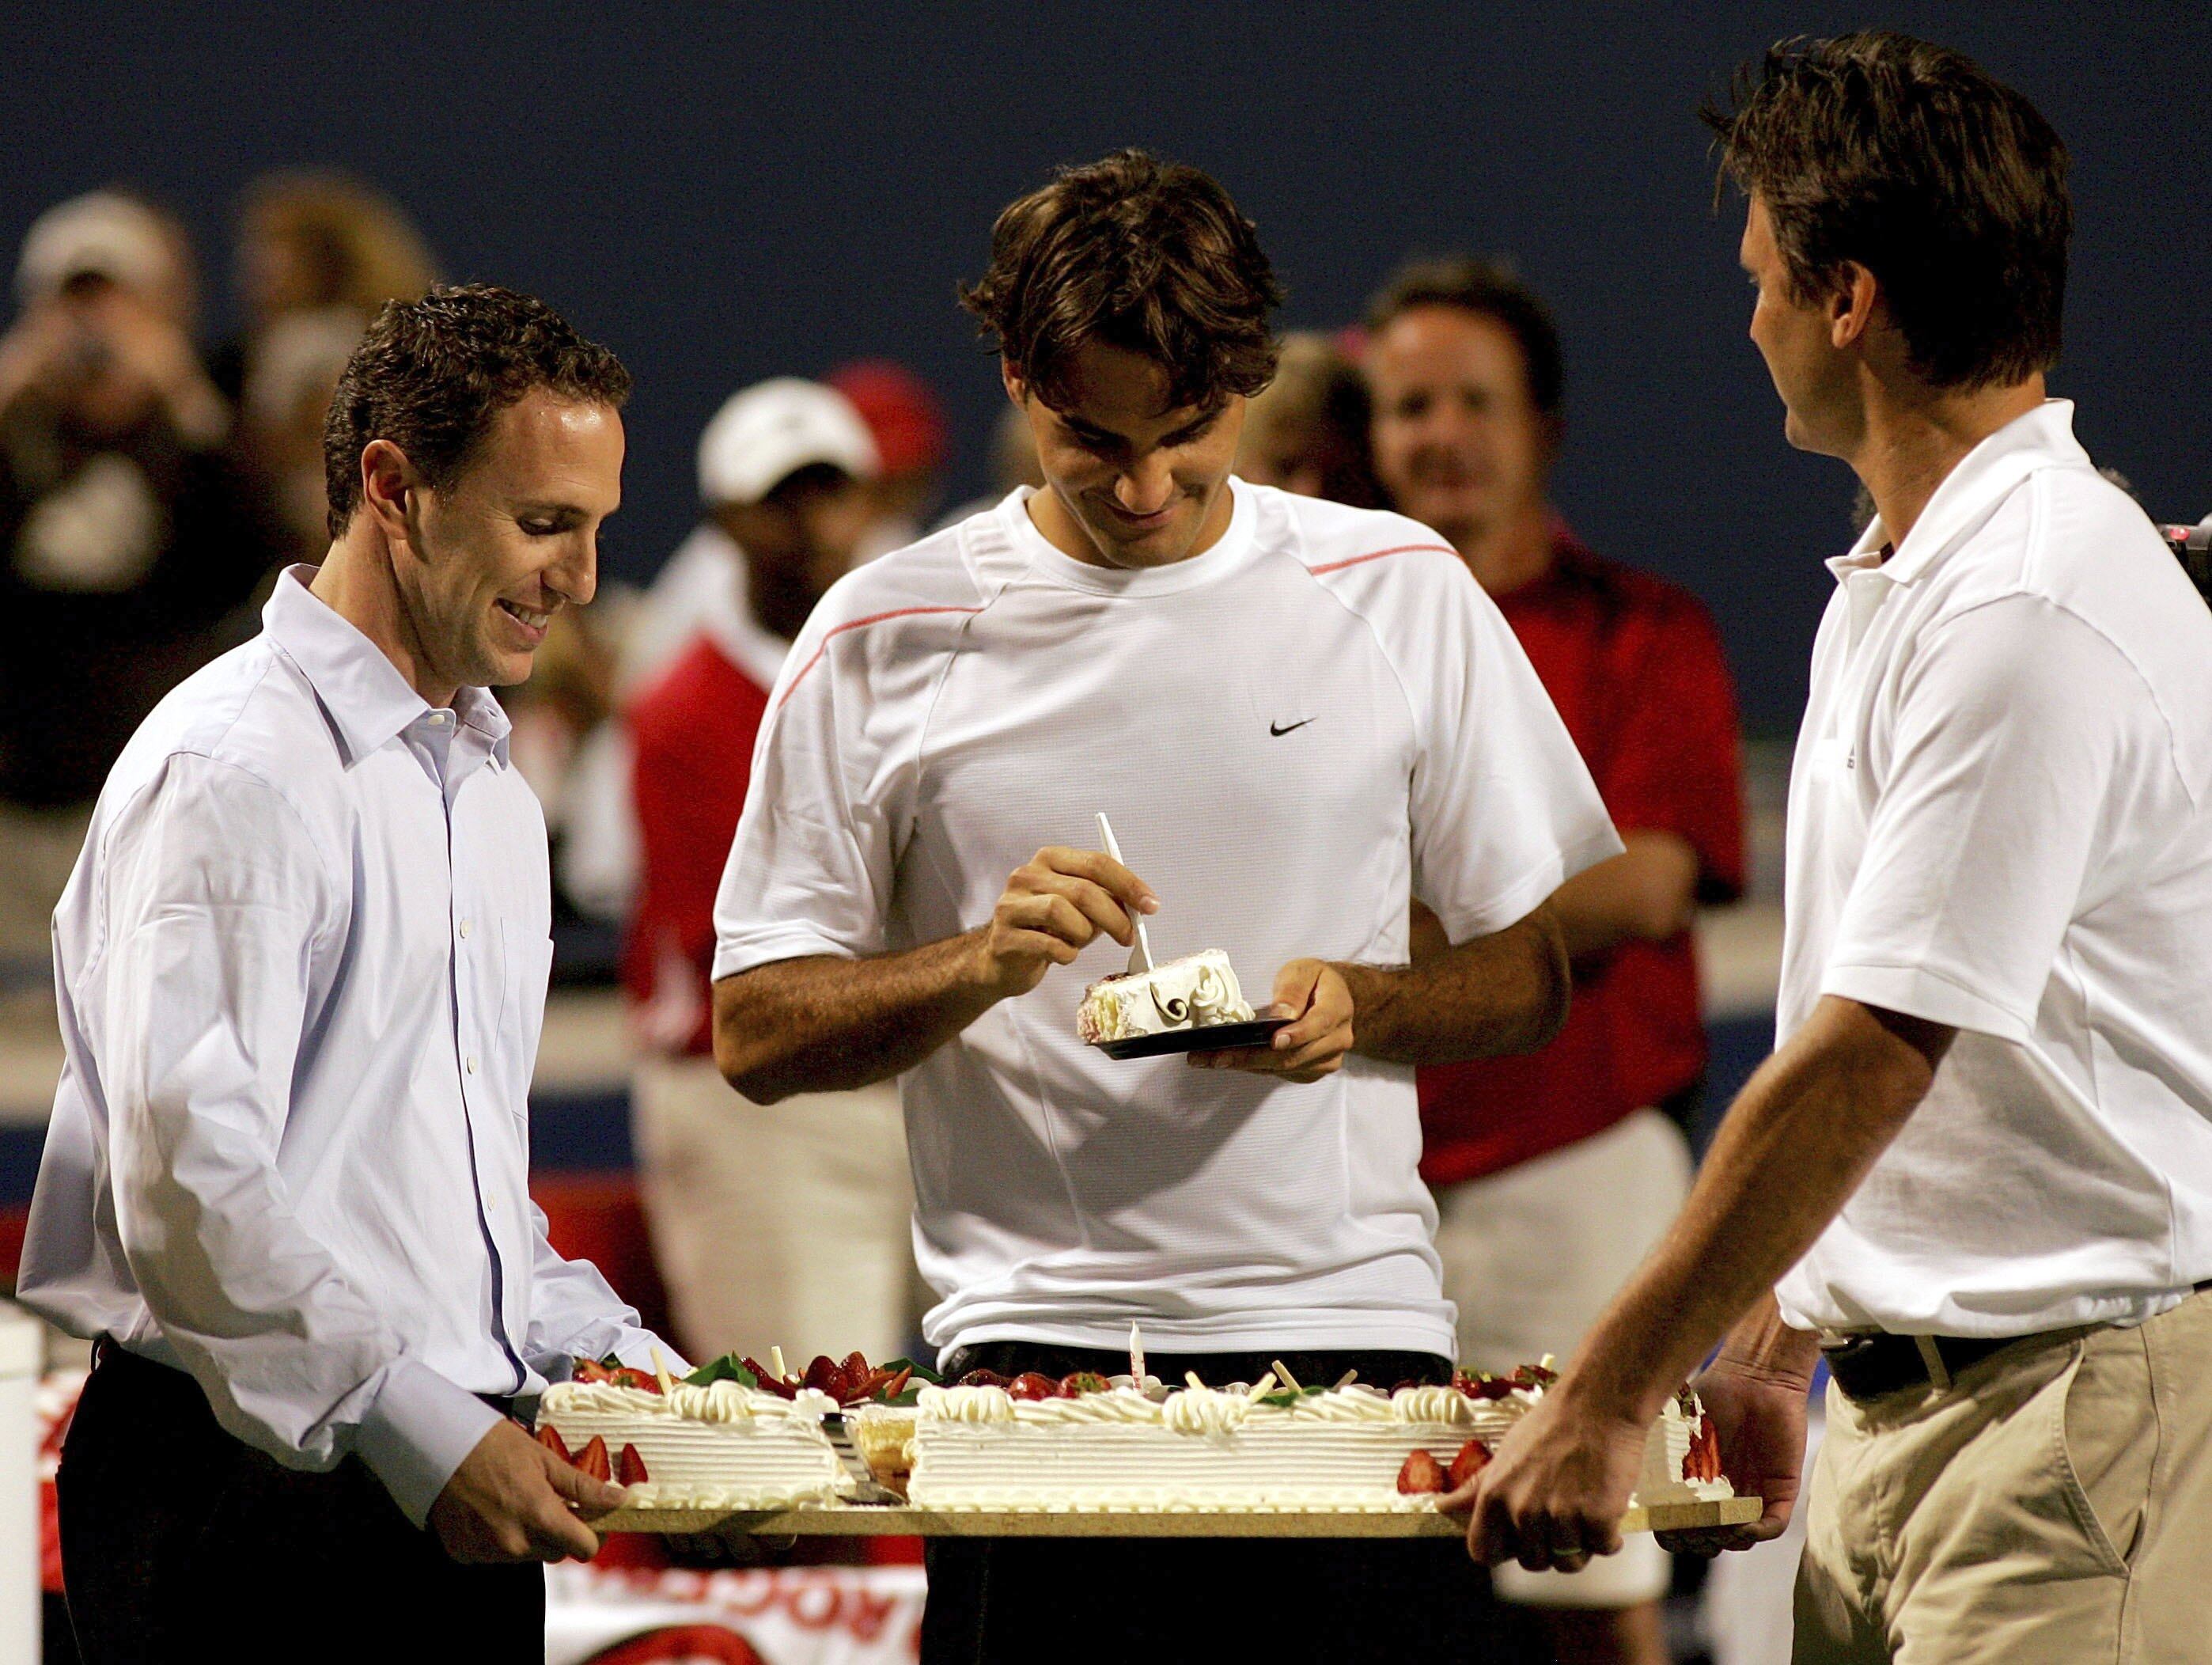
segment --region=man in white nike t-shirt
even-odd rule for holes
[[[1419,1159],[1414,1064],[1540,1045],[1565,1012],[1564,949],[1542,903],[1562,881],[1620,849],[1585,768],[1510,631],[1446,542],[1418,523],[1249,486],[1230,478],[1246,399],[1273,374],[1274,284],[1251,228],[1206,175],[1127,152],[1065,174],[1006,211],[969,306],[999,337],[1008,392],[1032,424],[1048,482],[842,580],[798,638],[775,691],[717,912],[716,1045],[724,1073],[751,1098],[901,1078],[917,1194],[916,1256],[942,1299],[926,1321],[948,1371],[1115,1369],[1136,1320],[1163,1375],[1253,1380],[1278,1356],[1305,1379],[1443,1380],[1454,1345]],[[1476,1586],[1419,1545],[943,1546],[933,1554],[927,1657],[975,1657],[1048,1639],[1190,1644],[1191,1605],[1252,1584],[1227,1633],[1373,1644],[1395,1609],[1471,1606]],[[1139,912],[1161,957],[1216,948],[1295,1021],[1265,1050],[1119,1063],[1079,1041],[1075,1013],[1085,984],[1120,968]],[[1417,970],[1407,967],[1409,899],[1434,910],[1456,948]],[[1098,811],[1112,817],[1128,866],[1092,851]]]

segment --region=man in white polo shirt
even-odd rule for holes
[[[948,1372],[1121,1369],[1135,1320],[1163,1376],[1254,1381],[1279,1357],[1303,1380],[1448,1380],[1454,1341],[1421,1181],[1413,1064],[1541,1044],[1564,1014],[1565,954],[1544,901],[1564,880],[1620,848],[1570,739],[1504,622],[1441,538],[1414,521],[1249,486],[1230,478],[1246,399],[1273,374],[1274,283],[1250,225],[1206,175],[1127,151],[1067,173],[1001,215],[989,269],[967,302],[1000,340],[1008,393],[1031,425],[1048,483],[844,578],[817,608],[778,679],[717,911],[716,1055],[733,1085],[763,1101],[902,1077],[921,1271],[943,1298],[925,1322]],[[1054,1644],[1183,1654],[1210,1637],[1353,1651],[1461,1625],[1474,1585],[1425,1545],[1172,1544],[936,1546],[925,1656],[975,1659]],[[1139,912],[1163,957],[1216,948],[1295,1021],[1265,1050],[1144,1061],[1115,1062],[1077,1038],[1084,985],[1121,967]],[[1455,948],[1407,968],[1408,900],[1434,910]],[[1110,814],[1129,866],[1094,851],[1098,811]]]
[[[2069,216],[2063,146],[2028,102],[1952,52],[1876,33],[1775,52],[1713,122],[1749,204],[1741,258],[1759,291],[1751,330],[1784,401],[1791,442],[1846,460],[1870,492],[1879,516],[1835,571],[1792,779],[1780,1046],[1732,1109],[1681,1221],[1598,1326],[1553,1394],[1469,1491],[1475,1552],[1571,1562],[1609,1549],[1643,1423],[1727,1329],[1719,1360],[1699,1377],[1730,1478],[1768,1501],[1763,1522],[1702,1546],[1731,1546],[1780,1531],[1797,1489],[1804,1392],[1819,1345],[1834,1375],[1796,1606],[1800,1661],[2201,1660],[2212,1633],[2212,618],[2133,503],[2098,475],[2043,382],[2058,347]]]

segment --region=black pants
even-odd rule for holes
[[[922,1642],[923,1665],[982,1665],[982,1662],[1224,1658],[1284,1665],[1295,1660],[1486,1660],[1496,1613],[1486,1575],[1455,1541],[1279,1539],[928,1540],[928,1591]],[[1304,1382],[1333,1383],[1349,1369],[1386,1390],[1403,1381],[1447,1381],[1451,1369],[1446,1359],[1401,1351],[1155,1357],[1148,1367],[1171,1383],[1192,1369],[1211,1385],[1255,1381],[1277,1356]],[[970,1370],[1113,1373],[1127,1368],[1125,1355],[1022,1343],[994,1343],[959,1350],[944,1361],[948,1381]]]
[[[67,1435],[57,1478],[61,1546],[70,1619],[85,1665],[198,1659],[461,1660],[540,1665],[544,1647],[544,1570],[538,1565],[463,1566],[447,1558],[434,1534],[413,1526],[356,1457],[323,1474],[291,1471],[222,1430],[191,1377],[102,1344]]]

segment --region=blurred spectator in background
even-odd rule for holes
[[[698,473],[706,515],[684,556],[719,581],[703,585],[687,639],[628,709],[643,879],[623,967],[642,1051],[633,1088],[633,1123],[643,1198],[682,1346],[701,1357],[781,1345],[800,1357],[860,1349],[877,1360],[900,1352],[911,1327],[910,1186],[896,1084],[757,1106],[736,1095],[714,1066],[709,1016],[714,900],[745,797],[755,740],[788,645],[825,589],[847,570],[872,515],[877,445],[850,401],[831,388],[781,378],[737,393],[712,420],[701,442]]]
[[[1045,481],[1037,455],[1034,434],[1023,412],[1010,404],[1001,411],[993,430],[989,453],[990,487],[983,495],[957,505],[938,519],[930,531],[940,531],[995,506],[1014,491],[1024,486],[1036,490],[1044,490]]]
[[[810,412],[836,415],[797,432],[839,437],[836,454],[816,459],[840,468],[859,489],[836,494],[830,518],[858,517],[861,529],[847,546],[847,564],[855,562],[874,509],[866,491],[880,472],[875,442],[860,414],[842,393],[804,380],[780,377],[748,391],[763,396],[752,404],[727,401],[702,436],[698,462],[704,515],[694,531],[664,563],[646,591],[618,604],[611,596],[597,610],[611,621],[604,631],[617,645],[611,695],[617,711],[628,705],[731,607],[748,610],[747,570],[730,528],[761,507],[755,500],[733,501],[726,495],[741,474],[729,465],[732,445],[748,446],[774,438],[736,425],[745,412],[775,410],[774,388],[798,388]],[[633,768],[628,730],[621,723],[607,723],[582,740],[556,810],[556,887],[581,912],[605,921],[628,921],[638,898],[641,854],[630,787]]]
[[[1297,331],[1282,337],[1279,370],[1269,387],[1249,400],[1235,472],[1248,481],[1362,508],[1381,507],[1384,498],[1371,468],[1369,390],[1358,369],[1327,336]]]
[[[276,320],[256,340],[248,366],[239,416],[238,454],[264,501],[269,521],[285,545],[283,563],[320,563],[329,542],[322,436],[330,399],[343,369],[362,336],[366,320],[348,308],[322,308],[289,314]]]
[[[1548,475],[1564,436],[1563,363],[1556,329],[1541,300],[1504,267],[1459,258],[1402,269],[1374,302],[1367,324],[1376,468],[1395,507],[1447,537],[1514,628],[1594,775],[1627,851],[1571,881],[1553,897],[1576,969],[1572,1010],[1559,1038],[1540,1053],[1423,1070],[1424,1171],[1437,1194],[1446,1295],[1458,1305],[1462,1358],[1496,1371],[1547,1352],[1566,1356],[1680,1211],[1692,1168],[1682,1125],[1704,1076],[1705,1045],[1690,925],[1695,902],[1733,899],[1742,881],[1741,784],[1734,696],[1717,636],[1704,607],[1685,590],[1596,556],[1580,544],[1548,503]],[[1560,1658],[1665,1665],[1660,1607],[1671,1567],[1654,1540],[1643,1536],[1576,1573],[1498,1568],[1498,1594],[1535,1609]],[[1442,929],[1421,910],[1414,922],[1415,959],[1443,947]]]
[[[421,235],[398,204],[372,186],[334,170],[285,170],[261,175],[242,194],[234,265],[246,320],[242,335],[218,350],[210,363],[212,379],[240,407],[239,452],[287,543],[286,560],[319,561],[327,544],[320,455],[323,421],[339,370],[385,302],[417,298],[438,279],[436,266]]]
[[[175,222],[138,198],[110,190],[73,198],[42,214],[26,235],[15,275],[20,314],[0,344],[0,958],[44,961],[50,916],[82,841],[93,800],[124,742],[163,694],[185,675],[257,628],[246,600],[280,554],[228,453],[232,410],[207,375],[192,340],[198,284],[187,239]]]
[[[333,169],[289,169],[262,174],[247,186],[241,201],[235,273],[245,315],[244,335],[216,352],[210,364],[217,384],[234,399],[243,397],[256,348],[282,320],[298,314],[333,314],[354,317],[356,339],[386,300],[417,298],[439,279],[437,266],[423,238],[399,206],[375,186]]]
[[[878,454],[879,472],[869,487],[873,516],[855,552],[856,564],[920,540],[942,497],[944,470],[950,454],[949,427],[941,401],[926,382],[906,367],[888,360],[863,360],[839,367],[824,378],[826,384],[848,398],[868,427]]]

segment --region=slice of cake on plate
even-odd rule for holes
[[[1160,964],[1149,972],[1113,974],[1088,986],[1078,1013],[1079,1034],[1085,1043],[1099,1044],[1166,1032],[1252,1021],[1255,1013],[1244,998],[1226,953],[1210,949]]]

